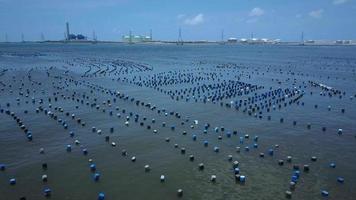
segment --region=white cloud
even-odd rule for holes
[[[256,17],[261,16],[265,14],[265,11],[262,9],[258,7],[256,7],[252,9],[249,14],[250,17]]]
[[[184,18],[186,15],[184,14],[179,14],[178,16],[177,14],[177,19],[179,19],[179,20]]]
[[[314,18],[318,18],[318,19],[322,18],[322,16],[324,12],[324,10],[323,9],[320,9],[316,10],[309,12],[309,16]]]
[[[190,18],[186,18],[184,21],[184,24],[189,25],[196,25],[200,24],[204,22],[204,15],[201,13],[195,16]]]
[[[343,4],[348,2],[350,0],[333,0],[333,4],[336,5],[338,5]]]

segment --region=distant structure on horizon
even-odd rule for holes
[[[122,38],[122,42],[131,43],[129,44],[135,43],[150,42],[154,41],[152,39],[152,30],[150,30],[150,34],[149,36],[145,35],[133,35],[131,29],[129,32],[129,35],[123,35]]]
[[[183,43],[181,28],[179,26],[178,35],[177,45],[183,45],[184,41]]]
[[[87,39],[87,37],[81,34],[76,34],[78,35],[72,34],[70,33],[69,24],[70,23],[66,22],[66,29],[65,40],[68,41],[74,41],[78,40],[79,41],[86,41]]]

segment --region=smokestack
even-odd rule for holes
[[[69,28],[69,24],[70,23],[66,22],[66,32],[67,40],[71,39],[69,37],[70,33]]]

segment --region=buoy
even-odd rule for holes
[[[84,155],[87,155],[88,153],[87,149],[85,147],[82,151]]]
[[[311,161],[315,161],[313,162],[317,161],[317,157],[316,156],[312,156],[311,159]]]
[[[182,189],[178,189],[177,192],[178,197],[182,197],[183,195],[183,190]]]
[[[219,147],[215,146],[214,148],[214,152],[217,152],[215,153],[219,152]]]
[[[186,152],[185,148],[181,148],[181,154],[185,154],[185,150]]]
[[[309,170],[309,165],[304,165],[304,167],[303,168],[305,172],[308,172]]]
[[[291,181],[289,185],[290,189],[292,190],[296,189],[295,188],[296,183],[292,181]]]
[[[264,153],[261,152],[259,155],[261,158],[264,158]]]
[[[237,168],[239,166],[239,162],[238,161],[234,161],[233,164],[233,168]]]
[[[292,160],[292,156],[287,156],[287,162],[289,162],[289,164]]]
[[[163,182],[165,181],[165,176],[163,175],[160,176],[160,181]]]
[[[96,165],[95,164],[91,164],[90,167],[91,171],[96,171]]]
[[[271,157],[272,155],[273,157],[274,153],[273,149],[269,149],[268,152]]]
[[[216,182],[216,175],[211,175],[211,179],[210,177],[211,182]]]
[[[205,140],[204,142],[204,146],[207,147],[208,145],[208,141]]]
[[[71,145],[67,145],[67,146],[66,148],[67,152],[71,152]]]
[[[44,196],[48,197],[51,196],[51,189],[49,188],[45,188],[44,191]]]
[[[322,196],[325,197],[329,196],[329,192],[325,190],[322,190],[321,193]]]
[[[344,183],[344,178],[342,177],[338,177],[337,180],[337,182],[342,183]]]
[[[9,181],[10,185],[15,185],[16,183],[16,179],[15,178],[11,178]]]
[[[240,147],[236,147],[236,152],[239,153],[240,153]]]
[[[235,169],[234,167],[234,172],[235,174],[239,174],[240,172],[240,170],[237,166]]]
[[[286,197],[287,198],[291,198],[292,196],[292,192],[287,190],[285,193]]]
[[[240,181],[241,183],[245,183],[246,179],[247,178],[243,175],[240,175]]]
[[[228,161],[230,161],[231,163],[233,156],[232,155],[228,155]]]
[[[279,165],[282,166],[284,165],[284,162],[281,158],[278,162]]]
[[[45,173],[43,176],[42,174],[42,180],[43,182],[47,182],[48,181],[48,177]]]
[[[190,155],[189,158],[190,161],[194,161],[194,155]]]
[[[148,165],[146,165],[144,166],[145,172],[149,172],[150,170],[150,166]]]
[[[201,170],[204,170],[204,164],[203,163],[199,163],[198,167],[200,171]]]
[[[102,192],[101,191],[98,195],[98,200],[105,200],[105,194]]]
[[[42,163],[42,169],[45,170],[49,167],[48,166],[47,163]]]
[[[334,163],[330,163],[329,167],[330,165],[330,168],[335,168],[336,166],[336,164]]]
[[[45,150],[44,152],[44,148],[40,148],[39,152],[40,154],[44,154]]]
[[[136,161],[136,157],[134,155],[131,159],[132,162],[135,162]]]
[[[100,178],[100,174],[99,173],[95,173],[93,177],[94,181],[97,181],[95,182],[99,181]]]
[[[4,164],[0,164],[0,170],[3,171],[6,169],[6,165]]]
[[[343,129],[338,129],[338,134],[341,135],[342,135],[343,131]]]

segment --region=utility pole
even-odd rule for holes
[[[45,40],[45,38],[43,33],[41,33],[41,41],[44,42]]]
[[[153,38],[152,33],[152,29],[150,29],[150,39],[152,42]]]
[[[5,42],[8,43],[8,36],[6,32],[5,35]]]
[[[132,41],[132,31],[130,29],[129,34],[129,44],[130,44],[134,43]]]
[[[96,43],[97,41],[97,37],[95,31],[93,31],[93,42]]]
[[[183,41],[182,37],[181,28],[179,27],[178,39],[177,44],[178,45],[183,45]]]
[[[224,29],[222,29],[221,34],[221,44],[225,44],[224,37]]]
[[[22,32],[21,35],[21,41],[24,42],[25,42],[24,38],[24,34]]]

